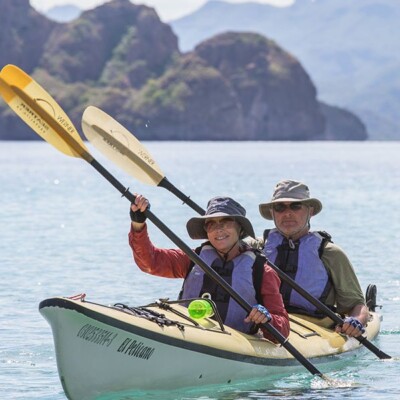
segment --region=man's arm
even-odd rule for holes
[[[336,245],[330,243],[325,247],[322,260],[330,273],[334,287],[334,298],[328,296],[327,302],[330,301],[332,305],[336,303],[337,311],[342,314],[346,314],[345,323],[341,326],[337,326],[335,331],[351,336],[357,336],[361,335],[368,320],[369,314],[361,288],[353,267],[345,253]]]

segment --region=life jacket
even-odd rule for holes
[[[265,256],[256,250],[250,248],[239,255],[232,260],[228,261],[223,260],[209,242],[207,242],[195,250],[202,260],[221,276],[246,302],[252,305],[257,303],[262,305],[261,290],[262,273],[261,279],[254,274],[260,275],[266,261]],[[200,297],[205,293],[209,293],[217,307],[223,323],[233,328],[245,333],[254,333],[254,328],[253,324],[243,322],[248,313],[219,285],[202,270],[199,266],[192,263],[186,276],[179,298],[186,299]]]
[[[264,233],[264,238],[267,239],[264,246],[264,253],[268,260],[276,265],[291,278],[314,297],[325,303],[328,294],[333,285],[331,277],[321,259],[326,243],[331,241],[331,236],[325,232],[310,232],[296,241],[291,243],[275,228]],[[286,282],[282,281],[280,289],[287,312],[311,315],[317,317],[321,317],[324,315],[319,310],[296,291]]]

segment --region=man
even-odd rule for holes
[[[336,312],[345,316],[344,325],[335,327],[335,331],[351,336],[359,336],[364,332],[368,319],[368,309],[358,280],[351,264],[344,252],[336,245],[330,241],[330,236],[323,232],[310,232],[310,218],[322,211],[322,204],[318,199],[310,197],[309,188],[303,183],[292,180],[284,180],[277,184],[270,201],[259,205],[260,214],[268,220],[273,220],[276,228],[266,232],[265,237],[264,253],[268,259],[276,265],[312,295]],[[320,319],[321,325],[327,325],[327,319],[322,320],[323,314],[283,281],[281,288],[283,299],[288,312],[304,314]]]
[[[187,255],[180,249],[163,249],[155,247],[151,242],[148,235],[144,212],[149,205],[147,199],[140,195],[136,195],[135,203],[131,205],[130,215],[132,220],[129,241],[136,263],[142,271],[159,276],[171,278],[184,278],[182,299],[198,298],[207,293],[215,303],[225,324],[245,333],[253,333],[254,324],[269,323],[277,329],[286,338],[289,334],[289,321],[279,289],[280,280],[276,273],[266,263],[265,257],[260,255],[243,242],[242,238],[249,235],[254,236],[253,226],[245,216],[247,211],[238,203],[229,197],[215,197],[209,201],[205,215],[191,218],[187,224],[187,231],[192,239],[204,239],[208,240],[198,250],[200,258],[223,277],[248,303],[254,305],[249,315],[232,299],[228,293],[207,276],[199,266],[193,264]],[[253,266],[257,262],[263,269],[263,276],[259,295],[256,290],[253,281]],[[274,341],[273,337],[266,330],[262,330],[264,337]]]

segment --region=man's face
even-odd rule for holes
[[[287,237],[296,240],[304,235],[308,232],[308,218],[313,214],[313,208],[305,205],[300,202],[279,202],[272,205],[271,211],[276,227]]]

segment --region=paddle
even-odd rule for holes
[[[106,155],[109,159],[113,161],[129,174],[139,179],[140,175],[139,169],[144,168],[146,175],[150,175],[158,173],[159,169],[153,158],[149,156],[147,151],[134,135],[128,131],[120,124],[109,115],[97,108],[91,106],[86,109],[83,115],[82,121],[83,131],[90,142]],[[313,296],[299,285],[276,265],[268,260],[268,264],[275,270],[281,279],[287,283],[302,296],[335,322],[337,324],[342,325],[345,321],[319,300]],[[392,357],[379,349],[364,336],[354,338],[361,343],[372,352],[381,359],[389,359]],[[195,210],[201,209],[200,215],[204,215],[204,211],[192,201],[190,202],[197,206],[192,208]]]
[[[88,106],[83,114],[82,121],[82,129],[87,139],[107,157],[125,171],[140,181],[147,184],[163,187],[171,192],[201,215],[205,215],[205,210],[200,207],[171,183],[163,173],[149,152],[125,127],[120,124],[105,112],[93,106]]]
[[[37,83],[28,75],[17,67],[12,65],[6,65],[0,73],[0,93],[9,106],[37,133],[49,143],[65,154],[84,159],[115,187],[119,192],[131,202],[135,202],[135,196],[105,169],[88,151],[73,125],[65,113],[52,97]],[[250,312],[252,308],[222,277],[211,268],[189,247],[147,208],[145,212],[146,217],[155,225],[196,264],[209,276],[213,279],[246,311]],[[312,374],[323,378],[329,382],[331,380],[325,376],[309,361],[275,328],[268,323],[262,325],[280,344]]]

